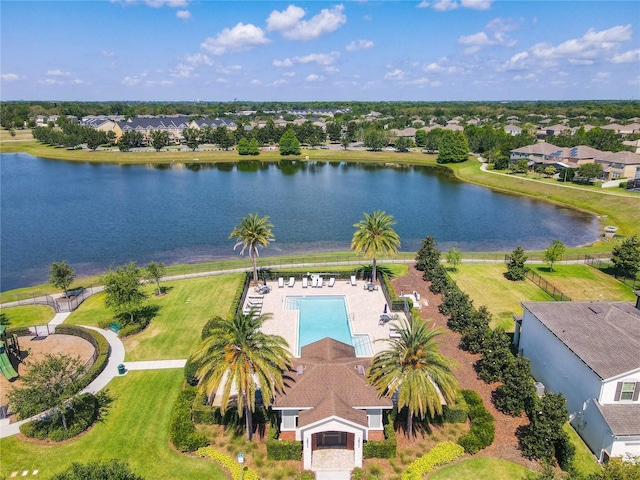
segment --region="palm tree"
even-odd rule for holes
[[[211,326],[211,336],[204,340],[193,355],[192,361],[199,366],[197,374],[201,391],[208,393],[210,403],[218,391],[221,390],[221,410],[227,410],[232,396],[237,395],[237,404],[238,414],[245,417],[248,440],[252,439],[252,415],[255,409],[256,391],[260,389],[263,399],[267,402],[277,393],[284,390],[284,372],[292,368],[291,357],[287,342],[280,336],[265,334],[260,330],[263,323],[270,318],[270,314],[256,315],[253,310],[246,314],[240,313],[231,320],[221,318]]]
[[[381,396],[388,397],[398,394],[398,409],[408,407],[407,428],[407,435],[411,436],[413,432],[413,417],[415,413],[422,420],[427,412],[431,417],[442,412],[440,393],[447,403],[454,401],[458,386],[457,381],[451,370],[456,365],[454,361],[442,355],[439,350],[436,338],[444,332],[438,328],[429,328],[423,319],[415,317],[410,324],[406,319],[396,327],[400,337],[381,340],[389,343],[389,348],[375,355],[368,373],[367,383],[374,386]]]
[[[234,251],[238,246],[242,246],[240,253],[242,256],[247,249],[253,262],[254,283],[258,281],[257,265],[258,249],[259,245],[265,247],[274,239],[271,229],[273,226],[269,221],[269,216],[259,217],[256,213],[240,219],[240,224],[235,226],[228,238],[234,238],[238,241],[234,246]]]
[[[376,255],[379,253],[396,254],[400,246],[400,239],[396,232],[390,227],[396,223],[392,220],[392,215],[387,215],[384,211],[377,210],[370,215],[364,212],[364,219],[353,225],[359,229],[354,233],[351,244],[351,249],[357,253],[361,253],[367,258],[372,258],[372,281],[376,282]]]

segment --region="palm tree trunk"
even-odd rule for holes
[[[248,440],[251,441],[253,432],[252,433],[253,428],[252,417],[252,412],[248,404],[245,404],[245,415],[246,419],[245,420]]]
[[[253,263],[253,279],[256,284],[258,282],[257,263],[257,258],[255,252],[252,251],[251,255]]]
[[[408,406],[407,426],[407,433],[408,437],[412,437],[413,431],[413,413],[412,409]]]
[[[375,283],[376,281],[377,274],[376,267],[376,260],[375,256],[372,260],[372,282]]]

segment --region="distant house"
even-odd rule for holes
[[[603,152],[587,146],[581,146],[570,148],[561,148],[544,142],[534,144],[518,148],[510,151],[510,162],[515,163],[523,158],[528,160],[529,164],[532,166],[540,165],[545,166],[553,166],[557,168],[575,168],[586,163],[593,163],[596,157]]]
[[[280,439],[302,441],[304,469],[315,470],[335,467],[335,472],[329,478],[349,478],[348,473],[355,467],[363,467],[363,442],[384,439],[383,413],[394,406],[389,399],[379,397],[375,388],[366,385],[366,371],[370,364],[370,359],[356,358],[354,347],[330,338],[326,338],[302,347],[300,358],[294,359],[294,367],[290,375],[292,380],[284,394],[277,396],[272,406],[273,410],[279,412],[280,424]],[[337,461],[325,458],[330,449],[344,462],[340,468]],[[327,461],[336,463],[327,465]]]
[[[553,392],[560,392],[565,396],[571,423],[600,461],[606,461],[609,457],[640,456],[640,292],[636,292],[638,299],[636,304],[621,302],[524,302],[524,315],[517,323],[514,342],[520,353],[531,361],[531,374],[539,383],[538,388]]]
[[[595,159],[596,162],[602,164],[603,168],[603,174],[601,178],[606,181],[622,178],[640,178],[640,154],[626,151],[618,152],[601,152]]]
[[[518,135],[522,132],[522,128],[516,125],[512,124],[507,124],[504,128],[505,132],[512,136],[514,136]]]

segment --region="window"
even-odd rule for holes
[[[640,382],[618,382],[616,388],[615,394],[614,401],[637,401],[640,396]]]
[[[629,382],[624,382],[622,385],[620,400],[632,400],[635,387],[635,383]]]

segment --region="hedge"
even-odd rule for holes
[[[188,389],[180,392],[173,409],[169,433],[171,441],[177,449],[183,452],[187,452],[194,451],[208,444],[208,441],[205,436],[197,432],[193,423],[191,416],[191,406],[197,393],[194,389]]]
[[[267,451],[267,458],[270,460],[290,460],[299,461],[302,456],[302,443],[298,441],[294,441],[278,440],[279,432],[277,427],[272,423],[268,428],[266,445]]]
[[[202,457],[208,457],[210,458],[220,465],[230,473],[233,480],[260,480],[258,474],[253,470],[247,467],[242,467],[238,464],[236,459],[233,459],[225,454],[209,446],[197,449],[197,454]]]
[[[86,340],[93,345],[96,350],[97,357],[93,364],[80,380],[78,386],[78,391],[80,391],[90,384],[105,368],[108,362],[110,350],[109,344],[106,338],[101,334],[92,330],[77,326],[65,325],[63,324],[56,326],[56,334],[63,334],[77,336]]]
[[[395,458],[397,451],[397,444],[395,431],[393,426],[393,422],[389,422],[384,426],[385,440],[379,441],[367,441],[363,446],[363,456],[365,459],[372,458]]]
[[[443,422],[448,423],[464,423],[467,421],[469,414],[469,408],[465,400],[463,395],[460,393],[456,398],[455,402],[452,406],[446,405],[443,408],[442,418]]]
[[[440,443],[433,448],[430,452],[414,461],[401,476],[401,480],[421,480],[424,474],[428,473],[436,467],[449,463],[464,455],[464,450],[461,446],[449,441]]]
[[[495,433],[494,419],[490,412],[484,406],[482,400],[478,394],[472,390],[463,390],[462,394],[469,408],[469,416],[471,423],[471,428],[469,432],[458,439],[458,444],[463,447],[466,452],[470,454],[475,454],[480,450],[488,446],[493,442]]]

